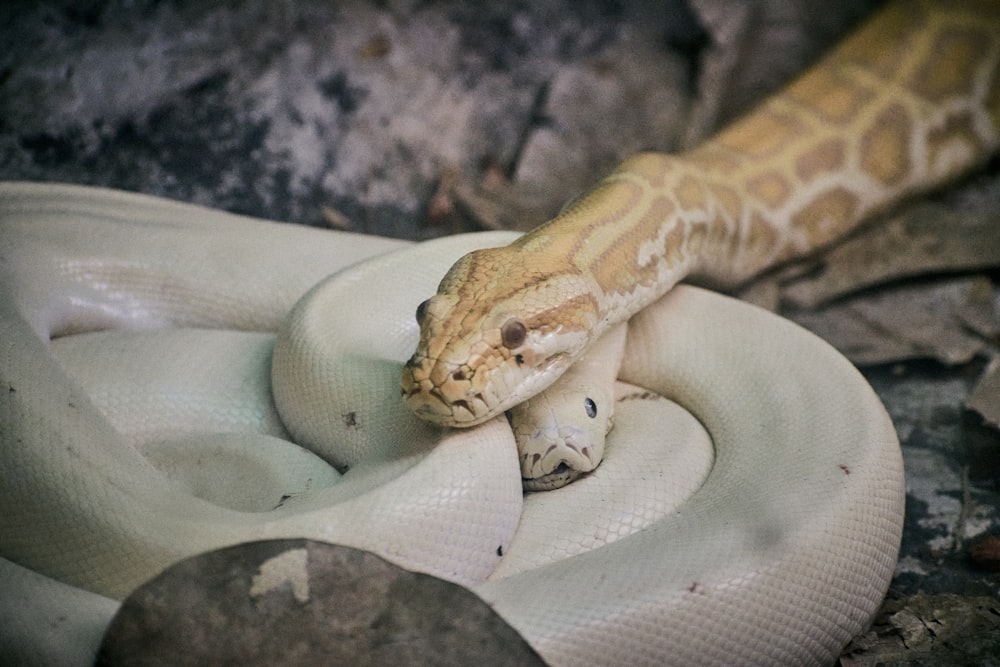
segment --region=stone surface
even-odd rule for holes
[[[196,556],[176,564],[131,594],[112,620],[98,654],[97,665],[198,665],[221,664],[270,665],[544,665],[535,652],[483,601],[463,587],[425,575],[409,572],[364,551],[304,540],[253,542]]]

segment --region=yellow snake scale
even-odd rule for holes
[[[685,155],[641,154],[627,160],[570,210],[506,247],[476,251],[458,261],[442,280],[437,295],[421,308],[421,339],[400,381],[406,403],[424,419],[459,427],[480,423],[527,399],[556,379],[610,325],[621,322],[656,300],[686,275],[699,274],[719,285],[736,285],[775,264],[808,253],[846,234],[865,218],[910,195],[942,183],[983,162],[1000,143],[1000,85],[996,66],[1000,22],[996,2],[899,2],[890,5],[794,83],[742,119]],[[505,340],[505,327],[519,330],[514,341]]]
[[[746,305],[674,283],[693,273],[728,286],[844,235],[866,216],[965,172],[994,154],[1000,141],[1000,6],[996,2],[892,2],[797,82],[698,148],[680,156],[649,154],[632,157],[564,214],[530,234],[461,237],[405,247],[400,242],[292,228],[136,195],[46,184],[0,184],[0,474],[0,662],[87,665],[118,600],[171,563],[206,550],[253,539],[307,537],[367,548],[399,564],[469,586],[514,626],[550,664],[828,664],[874,614],[890,580],[902,529],[902,467],[892,426],[871,390],[843,358],[796,327]],[[509,428],[495,416],[548,385],[609,327],[630,318],[620,378],[645,389],[619,388],[619,414],[605,462],[587,478],[552,493],[523,495]],[[192,491],[170,481],[145,457],[186,455],[204,446],[249,455],[315,487],[288,495],[287,481],[247,499],[222,479]],[[340,481],[290,441],[308,442],[316,429],[316,453],[351,470]],[[407,405],[428,421],[478,427],[440,432],[399,405],[399,367],[420,338],[401,380]],[[409,313],[447,271],[436,296],[419,308],[420,332]],[[367,300],[364,323],[339,315],[355,309],[359,288]],[[176,423],[194,424],[185,438],[162,445]],[[695,413],[691,416],[647,390],[669,395]],[[630,493],[631,511],[621,514],[614,503]],[[330,271],[367,257],[366,261],[322,281]],[[677,436],[666,447],[650,434]],[[328,451],[324,435],[346,449]],[[583,538],[559,531],[582,526]]]

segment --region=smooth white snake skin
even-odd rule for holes
[[[879,402],[854,369],[830,348],[802,330],[757,309],[691,288],[681,288],[633,321],[622,378],[670,396],[693,411],[714,437],[717,458],[706,480],[679,508],[662,503],[666,516],[615,533],[640,532],[576,557],[557,559],[578,540],[532,531],[535,515],[562,526],[560,493],[529,495],[517,536],[490,526],[501,514],[490,510],[469,521],[470,553],[508,545],[507,554],[528,570],[473,586],[553,664],[640,664],[829,663],[877,609],[892,573],[902,527],[902,466],[895,434]],[[73,384],[38,335],[116,327],[205,326],[273,331],[300,294],[341,263],[403,245],[376,239],[275,225],[150,198],[79,187],[19,185],[0,188],[0,223],[7,248],[3,253],[1,378],[18,389],[3,405],[0,555],[49,575],[112,595],[122,595],[169,562],[210,547],[252,537],[292,536],[271,523],[188,497],[162,481]],[[428,293],[407,267],[433,281],[449,266],[469,237],[409,248],[399,261],[383,257],[377,284],[413,304],[399,313],[399,364],[412,348],[412,308]],[[344,316],[371,314],[378,300],[368,291],[331,315],[331,327],[344,327],[346,348],[385,339],[386,322]],[[458,432],[473,441],[463,474],[496,478],[507,467],[516,483],[518,474],[512,443],[497,435],[496,459],[488,460],[482,430]],[[301,535],[344,541],[345,525],[304,526],[318,515],[322,492],[284,524]],[[598,473],[563,490],[581,495],[597,485],[626,448],[614,440]],[[453,551],[444,567],[410,561],[403,564],[467,582],[482,580],[493,566],[457,576]],[[351,405],[378,415],[400,409],[394,374],[385,404],[370,407],[369,398]],[[154,517],[169,529],[170,540],[134,539]],[[59,457],[59,445],[42,457],[38,449],[71,442],[80,458]],[[4,563],[0,575],[12,588],[23,573]],[[516,523],[520,494],[507,488],[504,496]],[[108,602],[94,596],[94,616],[107,615]],[[171,503],[180,503],[199,518],[177,517]],[[449,447],[438,447],[397,481]],[[122,468],[141,481],[119,485]],[[551,546],[536,557],[525,545]],[[356,415],[367,428],[371,415]],[[197,533],[210,524],[211,538]]]

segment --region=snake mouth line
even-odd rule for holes
[[[563,487],[583,476],[588,473],[571,468],[563,461],[551,472],[545,475],[533,478],[526,478],[522,477],[522,488],[526,491],[549,491]]]
[[[482,393],[478,393],[468,399],[446,400],[436,388],[429,391],[423,391],[419,389],[408,390],[404,388],[401,392],[404,403],[420,418],[442,426],[461,428],[476,426],[486,421],[494,415],[488,413],[478,412],[473,408],[476,403],[486,405],[486,398]]]

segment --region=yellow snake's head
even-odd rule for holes
[[[445,426],[472,426],[487,421],[545,389],[567,369],[589,343],[598,318],[593,286],[577,273],[548,265],[543,257],[535,257],[530,264],[505,248],[478,250],[463,257],[449,270],[434,296],[419,305],[416,315],[421,332],[417,349],[405,365],[401,377],[402,396],[407,407],[422,419]]]

